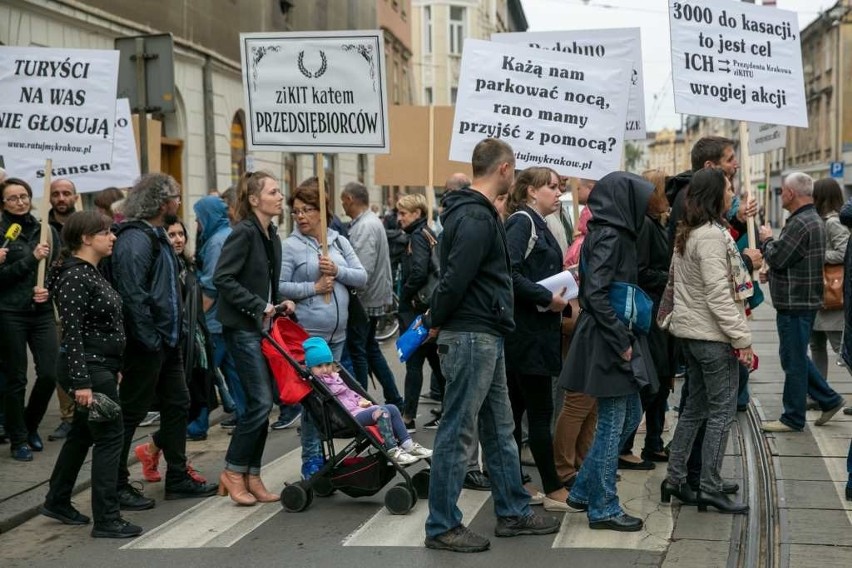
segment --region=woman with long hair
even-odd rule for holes
[[[815,182],[813,191],[814,205],[825,225],[826,239],[825,264],[843,265],[850,234],[849,229],[840,223],[839,213],[843,205],[843,192],[838,182],[832,178],[824,178]],[[844,312],[842,308],[833,310],[819,309],[815,318],[810,340],[811,356],[816,367],[824,378],[828,378],[829,359],[827,347],[828,342],[835,354],[840,353],[844,323]]]
[[[284,199],[277,180],[266,172],[245,173],[240,179],[237,215],[238,221],[225,242],[215,271],[214,282],[219,292],[219,315],[226,344],[235,361],[246,398],[245,413],[234,430],[225,459],[225,470],[220,474],[219,495],[228,495],[239,505],[253,505],[258,502],[275,502],[280,496],[267,490],[260,477],[261,464],[268,431],[268,416],[273,404],[273,383],[267,364],[261,352],[262,330],[277,311],[292,313],[295,308],[293,303],[282,299],[277,288],[281,265],[281,242],[272,221],[282,213]]]
[[[5,366],[5,429],[11,443],[12,458],[18,461],[32,461],[32,451],[43,451],[43,443],[38,431],[55,389],[57,361],[59,353],[58,336],[47,289],[37,286],[37,274],[40,261],[51,262],[59,255],[59,236],[51,226],[48,241],[40,244],[41,224],[32,214],[32,190],[26,181],[16,178],[8,178],[0,184],[0,198],[2,202],[2,215],[0,219],[0,234],[5,234],[14,223],[22,228],[19,237],[8,244],[5,262],[0,265],[0,358]],[[34,360],[36,379],[26,404],[28,357],[27,352],[28,346]]]
[[[111,255],[115,238],[110,229],[113,220],[99,211],[82,211],[70,215],[63,228],[62,236],[65,247],[62,260],[52,271],[49,286],[62,324],[61,353],[58,369],[59,385],[72,395],[77,405],[71,428],[55,464],[44,504],[39,509],[39,513],[70,525],[87,525],[90,519],[75,509],[71,502],[72,491],[89,449],[93,447],[91,472],[92,488],[93,537],[126,538],[141,535],[142,529],[121,518],[117,490],[117,481],[124,431],[118,393],[118,375],[126,342],[120,295],[113,289],[97,268],[99,261]],[[116,414],[95,419],[90,414],[96,395],[106,397],[115,404]]]
[[[754,293],[751,277],[728,230],[724,215],[730,208],[733,197],[731,182],[720,168],[704,168],[693,175],[685,201],[685,214],[677,229],[674,246],[673,269],[674,299],[670,327],[671,334],[680,338],[689,373],[689,390],[671,445],[667,476],[661,486],[661,500],[668,503],[672,494],[685,503],[697,502],[700,511],[711,506],[724,513],[746,513],[749,505],[732,501],[723,491],[721,468],[728,436],[735,415],[739,373],[738,360],[747,365],[752,363],[751,333],[745,318],[745,302]],[[706,419],[706,430],[702,448],[702,465],[699,489],[696,495],[687,483],[687,462],[696,434]]]
[[[567,492],[557,474],[555,467],[551,426],[553,413],[552,380],[561,371],[561,313],[568,303],[560,291],[552,292],[537,282],[561,272],[563,254],[558,242],[548,227],[545,217],[560,209],[560,182],[558,174],[549,168],[533,167],[524,170],[517,176],[507,206],[506,236],[513,280],[515,330],[506,338],[505,349],[508,390],[515,426],[514,435],[516,443],[521,447],[523,415],[527,415],[529,430],[529,445],[542,481],[544,496],[539,498],[547,511],[567,511]],[[527,491],[534,497],[539,492],[528,483]]]

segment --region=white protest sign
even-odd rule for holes
[[[248,112],[248,150],[318,153],[388,153],[389,143],[383,37],[382,31],[342,31],[338,32],[252,33],[240,35],[244,93]]]
[[[573,30],[542,32],[527,32],[492,34],[492,41],[507,43],[524,44],[530,47],[550,50],[600,59],[614,58],[632,61],[633,65],[630,80],[625,139],[630,140],[636,139],[645,140],[646,134],[643,68],[641,52],[641,33],[639,28],[619,29]]]
[[[122,98],[115,101],[115,143],[112,153],[94,154],[81,157],[75,161],[52,167],[51,179],[65,178],[72,181],[79,193],[94,192],[110,187],[127,187],[132,185],[140,175],[140,170],[128,99]],[[11,164],[7,159],[6,168],[10,176],[21,178],[29,183],[35,195],[41,195],[45,178],[44,161],[37,156],[17,154]]]
[[[113,50],[54,49],[35,47],[11,47],[1,46],[0,51],[0,116],[0,153],[9,165],[19,155],[53,160],[54,165],[77,163],[94,155],[111,156],[114,135],[116,90],[119,53]]]
[[[749,149],[749,154],[755,155],[786,147],[787,133],[787,127],[778,125],[757,123],[748,123]]]
[[[679,113],[802,127],[808,126],[797,15],[793,12],[727,0],[710,0],[687,2],[669,0],[675,110]]]
[[[630,61],[613,59],[602,65],[595,59],[558,52],[479,40],[467,40],[464,46],[449,159],[469,162],[474,146],[485,137],[500,138],[511,145],[515,153],[516,167],[549,166],[563,175],[597,179],[618,168],[623,144],[629,81],[632,65]]]

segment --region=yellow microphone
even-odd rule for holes
[[[16,240],[20,235],[22,228],[20,224],[14,223],[9,226],[6,232],[4,237],[5,239],[1,248],[6,248],[9,242]]]

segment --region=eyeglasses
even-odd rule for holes
[[[26,203],[30,201],[30,197],[27,195],[20,195],[18,196],[14,196],[3,199],[5,203]]]
[[[306,216],[311,213],[318,211],[318,209],[314,207],[307,206],[301,209],[293,209],[291,213],[292,217]]]
[[[107,228],[94,233],[95,236],[108,236],[112,234],[112,230],[109,228]]]
[[[181,200],[181,195],[179,194],[169,194],[168,196],[167,194],[167,199],[180,200]]]

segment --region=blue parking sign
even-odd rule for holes
[[[844,172],[845,166],[844,162],[830,162],[830,177],[834,178],[843,179],[844,177]]]

